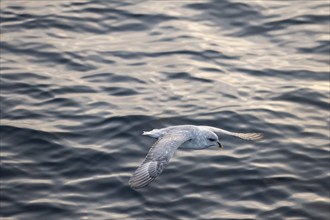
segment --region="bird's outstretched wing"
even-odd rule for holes
[[[259,133],[240,133],[230,132],[219,128],[208,126],[200,126],[210,130],[211,130],[216,133],[220,133],[229,135],[233,136],[246,140],[259,140],[263,138],[263,134]]]
[[[142,163],[137,169],[129,180],[129,184],[133,189],[142,188],[146,186],[150,183],[162,172],[169,162],[170,159],[174,154],[178,147],[190,139],[189,134],[182,132],[169,132],[156,141],[151,148],[148,153],[145,159]]]

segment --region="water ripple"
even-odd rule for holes
[[[0,218],[9,219],[320,219],[328,219],[329,214],[329,154],[329,46],[328,19],[329,5],[320,0],[295,4],[291,2],[214,0],[200,2],[182,1],[150,1],[146,2],[112,1],[16,1],[2,0],[1,5],[0,113],[1,176],[0,193],[1,207]],[[210,125],[237,132],[262,132],[266,136],[262,142],[248,142],[225,136],[219,136],[224,147],[223,151],[213,148],[201,151],[178,151],[164,172],[147,188],[134,192],[127,183],[132,173],[143,160],[154,140],[141,135],[142,131],[180,124]]]

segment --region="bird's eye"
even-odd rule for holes
[[[214,141],[216,140],[213,138],[208,138],[208,140],[213,142]]]

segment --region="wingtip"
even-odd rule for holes
[[[218,128],[209,126],[201,126],[209,129],[210,129],[215,132],[229,135],[233,136],[246,140],[251,140],[256,141],[260,140],[264,138],[264,135],[261,133],[240,133],[232,132]]]
[[[150,171],[150,166],[156,165],[156,162],[148,161],[149,162],[142,163],[133,174],[128,182],[129,185],[133,190],[143,188],[149,185],[156,177],[157,176],[153,176],[149,173]]]
[[[140,187],[138,187],[133,183],[132,178],[132,176],[128,182],[128,184],[130,187],[131,188],[134,190],[138,189]]]
[[[128,186],[129,185],[131,189],[136,190],[140,188],[138,187],[137,187],[131,182],[131,178],[128,182]]]
[[[264,134],[260,133],[246,133],[248,134],[244,134],[244,138],[247,140],[258,141],[262,140],[264,138]]]
[[[150,183],[151,181],[146,182],[148,183],[140,183],[135,181],[131,181],[131,179],[128,183],[131,189],[132,188],[134,190],[142,189],[143,188],[147,187]]]

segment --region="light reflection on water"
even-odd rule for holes
[[[142,2],[138,3],[91,1],[80,2],[12,1],[4,0],[1,5],[1,176],[1,217],[20,219],[261,219],[327,219],[329,215],[329,127],[329,21],[328,16],[329,6],[322,1],[314,1],[298,4],[290,2],[260,1]],[[228,137],[220,137],[224,150],[210,149],[202,151],[179,151],[161,176],[149,187],[140,191],[132,191],[126,182],[145,156],[154,140],[141,136],[142,131],[179,124],[211,125],[238,132],[263,132],[266,138],[258,143],[241,141]]]

